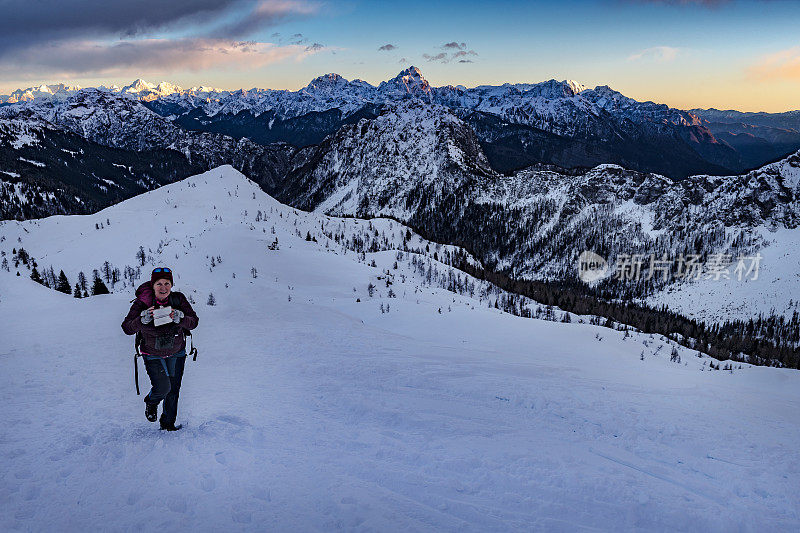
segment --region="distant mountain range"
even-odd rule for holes
[[[700,110],[684,111],[651,102],[637,102],[604,85],[589,89],[576,82],[552,80],[534,84],[509,84],[468,88],[461,86],[432,87],[416,67],[409,67],[394,78],[374,86],[362,80],[347,80],[336,74],[321,75],[299,91],[260,89],[226,91],[204,86],[187,89],[165,82],[154,85],[139,79],[124,87],[101,87],[99,91],[135,99],[183,129],[222,134],[238,139],[245,137],[258,144],[284,142],[299,148],[319,143],[342,126],[378,116],[385,105],[411,98],[447,107],[474,130],[493,170],[507,174],[537,164],[554,165],[564,168],[588,168],[608,162],[643,172],[653,172],[679,179],[694,174],[736,174],[779,159],[800,148],[800,124],[796,114],[738,114]],[[16,106],[69,106],[83,90],[73,86],[55,85],[21,89],[0,100]]]

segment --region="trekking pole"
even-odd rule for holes
[[[135,342],[134,366],[135,381],[136,391],[137,395],[140,395],[140,392],[138,378],[138,358],[140,355],[138,342]]]
[[[137,395],[140,395],[140,392],[138,380],[138,360],[139,354],[137,353],[138,354],[134,354],[134,367],[135,381],[136,391]]]
[[[198,352],[195,346],[194,347],[193,339],[191,334],[188,330],[184,330],[186,331],[185,338],[188,342],[190,346],[190,348],[188,354],[193,356],[192,361],[196,361]]]

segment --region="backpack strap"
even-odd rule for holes
[[[141,357],[140,349],[139,347],[142,341],[142,337],[141,332],[137,332],[134,340],[135,344],[134,365],[135,372],[134,373],[134,377],[137,395],[140,395],[139,381],[138,376],[138,358]]]
[[[178,296],[178,293],[171,292],[169,295],[168,300],[169,305],[174,308],[180,303],[180,300]]]
[[[168,301],[171,307],[176,308],[180,302],[180,298],[178,295],[182,293],[170,293]],[[192,346],[190,351],[188,355],[193,355],[192,361],[196,361],[197,357],[197,350],[192,340]],[[181,328],[184,338],[192,336],[191,331],[185,328]]]

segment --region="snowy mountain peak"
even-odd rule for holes
[[[395,78],[379,84],[378,91],[387,96],[420,96],[431,97],[431,88],[429,82],[423,77],[419,68],[412,66],[400,72]]]
[[[581,84],[571,80],[566,80],[560,81],[552,79],[550,80],[536,84],[523,91],[522,94],[526,96],[532,96],[550,99],[557,99],[570,98],[588,89]]]
[[[9,95],[2,98],[0,102],[15,103],[30,101],[39,98],[48,98],[68,96],[81,89],[80,86],[74,86],[62,84],[55,84],[49,85],[43,84],[36,87],[31,87],[24,89],[18,89],[14,91]]]
[[[175,92],[181,92],[182,88],[166,81],[161,81],[155,88],[156,92],[167,94]]]
[[[570,87],[574,94],[577,94],[584,91],[588,89],[585,85],[573,80],[565,80],[563,83]]]
[[[427,90],[430,86],[427,80],[423,76],[420,69],[414,66],[412,66],[400,72],[393,80],[401,81],[408,86],[419,86],[424,88]]]
[[[327,73],[329,74],[322,75],[315,78],[309,83],[309,86],[330,85],[338,85],[343,83],[347,83],[347,80],[340,75],[335,73]]]
[[[124,87],[121,92],[126,93],[139,93],[145,91],[149,91],[155,88],[155,86],[151,84],[140,78],[129,85]]]
[[[309,92],[328,92],[340,90],[347,86],[350,82],[339,74],[333,73],[329,73],[315,78],[303,89],[300,91]]]
[[[140,100],[146,101],[150,101],[175,94],[185,94],[186,92],[179,86],[162,80],[158,85],[151,84],[140,78],[131,84],[120,89],[109,89],[113,92],[119,92],[126,95],[132,96]]]
[[[424,80],[420,69],[414,66],[410,66],[399,73],[394,79],[401,78],[414,78]]]

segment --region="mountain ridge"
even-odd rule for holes
[[[359,79],[350,80],[333,73],[317,77],[297,91],[265,89],[218,91],[203,87],[186,90],[163,81],[157,86],[140,79],[123,88],[96,89],[136,100],[185,129],[223,134],[237,138],[247,137],[259,143],[286,142],[298,148],[318,143],[344,125],[365,117],[376,117],[383,106],[411,98],[452,108],[475,129],[492,166],[497,172],[508,173],[535,164],[553,164],[568,168],[614,163],[642,171],[652,171],[678,178],[698,173],[725,174],[749,168],[752,161],[760,161],[775,151],[728,136],[745,156],[724,140],[717,139],[700,118],[688,112],[651,102],[638,102],[605,85],[589,88],[571,80],[466,87],[449,85],[435,88],[424,77],[419,68],[412,66],[376,86]],[[15,104],[11,107],[69,104],[83,89],[71,92],[64,90]]]

